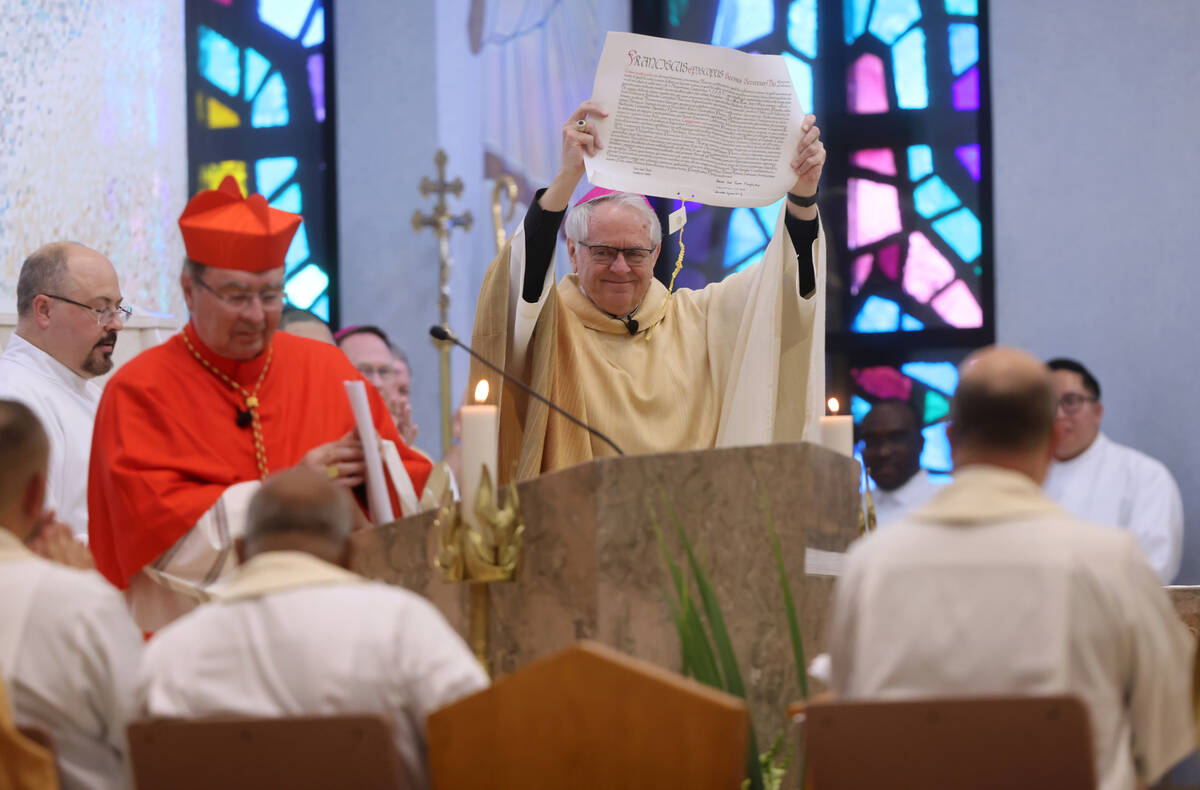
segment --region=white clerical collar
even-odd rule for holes
[[[91,381],[79,375],[46,352],[14,332],[11,336],[8,344],[3,353],[3,358],[48,378],[58,381],[71,390],[85,397],[98,399],[100,392],[98,387]]]
[[[926,497],[928,490],[933,484],[929,477],[927,470],[922,468],[900,486],[890,491],[883,489],[877,485],[872,495],[877,499],[887,500],[902,505],[912,505],[921,504]]]
[[[36,557],[16,535],[6,528],[0,525],[0,561],[27,559]]]
[[[235,570],[228,581],[214,585],[210,590],[212,600],[225,602],[242,600],[302,587],[337,584],[358,583],[367,581],[364,577],[324,561],[308,553],[299,551],[270,551],[254,556],[246,563]]]

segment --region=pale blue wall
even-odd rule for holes
[[[1200,119],[1200,48],[1194,43],[1200,27],[1200,4],[1192,0],[1156,0],[1132,4],[1115,0],[1004,0],[990,3],[995,175],[997,322],[999,341],[1029,349],[1040,356],[1067,355],[1085,361],[1101,381],[1106,409],[1104,429],[1116,440],[1133,445],[1166,462],[1182,488],[1188,528],[1181,581],[1200,584],[1200,425],[1191,404],[1200,392],[1200,319],[1197,312],[1197,251],[1200,243],[1200,148],[1195,142]]]

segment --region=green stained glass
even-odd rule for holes
[[[980,222],[968,208],[965,207],[933,222],[933,228],[955,251],[967,263],[973,262],[982,252],[982,235]]]
[[[946,397],[929,389],[926,393],[924,407],[924,422],[928,424],[939,421],[949,413],[949,402]]]
[[[917,186],[913,194],[915,207],[922,216],[928,218],[942,213],[958,206],[960,202],[958,198],[948,185],[938,176],[934,176]]]
[[[918,0],[876,0],[869,28],[870,32],[886,44],[894,44],[900,36],[921,18],[921,9]]]
[[[257,128],[283,126],[289,122],[289,113],[287,103],[287,93],[285,84],[281,75],[277,73],[267,79],[262,89],[252,104],[252,112],[251,121],[253,126]]]
[[[949,25],[948,33],[949,56],[952,72],[956,76],[964,72],[978,61],[979,47],[978,28],[975,24],[956,23]]]
[[[952,14],[969,15],[973,16],[978,14],[978,0],[945,0],[945,8],[947,13]]]
[[[931,148],[927,145],[916,145],[908,147],[909,178],[914,181],[918,181],[932,173],[933,169]]]
[[[847,44],[851,44],[861,36],[866,31],[868,15],[870,8],[870,0],[844,0],[845,38]]]
[[[280,195],[270,202],[270,205],[281,210],[297,214],[302,214],[302,203],[301,190],[298,184],[293,184],[285,189]]]

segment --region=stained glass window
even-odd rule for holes
[[[954,366],[970,349],[993,342],[990,131],[987,111],[987,16],[977,0],[799,0],[765,3],[755,0],[661,0],[674,11],[661,15],[664,27],[636,31],[785,56],[802,108],[816,113],[829,154],[822,183],[820,205],[828,243],[827,346],[830,394],[849,401],[858,421],[881,397],[907,397],[923,416],[927,444],[923,464],[939,472],[949,470],[949,453],[942,424],[954,386]],[[768,210],[705,208],[688,216],[685,265],[690,285],[716,281],[759,260],[774,228],[777,206]],[[672,237],[662,258],[672,263],[678,250]]]
[[[285,292],[289,302],[331,321],[336,275],[336,235],[330,208],[336,185],[331,130],[327,124],[326,95],[331,86],[326,79],[325,63],[330,44],[327,35],[327,0],[185,0],[188,61],[188,92],[194,99],[188,118],[190,185],[192,193],[217,186],[225,175],[234,175],[244,192],[261,192],[273,207],[304,214],[304,219],[287,253],[285,261]]]

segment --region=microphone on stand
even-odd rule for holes
[[[522,382],[483,357],[468,345],[460,341],[447,327],[435,325],[430,328],[429,333],[436,340],[450,342],[462,348],[486,367],[498,373],[506,380],[512,383],[532,397],[541,402],[612,447],[618,455],[625,455],[622,449],[608,437],[599,431],[563,409]]]

